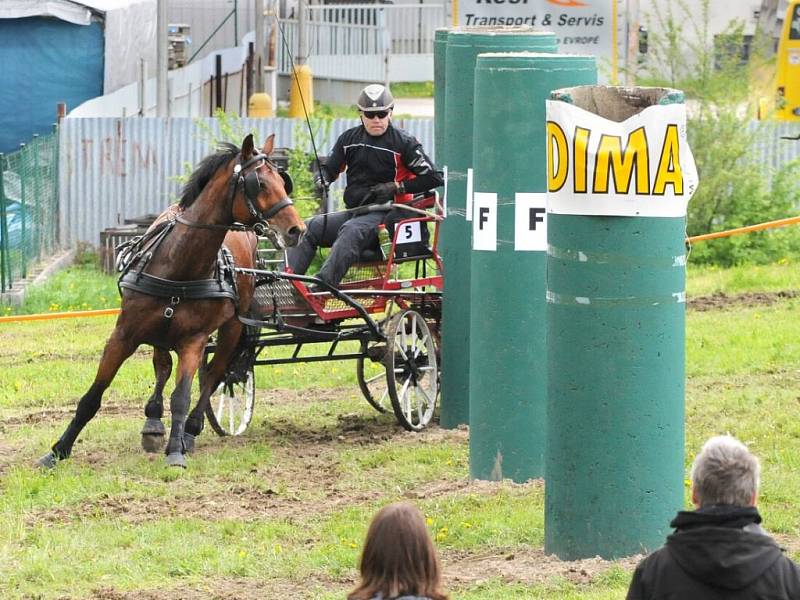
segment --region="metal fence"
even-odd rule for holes
[[[778,169],[792,161],[800,159],[800,136],[800,123],[788,122],[776,122],[760,121],[751,123],[750,127],[756,134],[754,147],[751,154],[757,162],[767,168],[766,173],[769,177],[772,171]]]
[[[432,53],[435,29],[446,25],[446,15],[445,4],[360,4],[318,5],[308,6],[308,19],[310,23],[322,23],[333,24],[343,28],[372,26],[385,28],[389,35],[390,43],[386,50],[394,54],[419,54]]]
[[[212,150],[211,138],[220,138],[220,125],[216,119],[100,118],[96,119],[65,119],[59,132],[61,161],[60,182],[59,241],[63,247],[72,247],[79,241],[98,246],[100,231],[120,225],[126,220],[150,213],[159,213],[178,197],[181,185],[177,177],[185,172],[186,165],[194,165]],[[750,155],[769,173],[792,160],[800,158],[800,141],[783,140],[782,136],[800,136],[800,124],[782,123],[763,126]],[[300,147],[310,151],[309,138],[304,121],[276,117],[272,119],[243,119],[237,122],[242,138],[245,132],[253,131],[261,144],[270,133],[276,134],[275,146],[287,148]],[[342,131],[359,123],[357,119],[337,119],[329,121],[314,120],[316,144],[320,154],[326,154]],[[433,119],[397,119],[393,123],[417,137],[431,156],[435,153]],[[341,177],[335,184],[341,187],[346,177]]]
[[[95,246],[99,244],[100,232],[107,228],[122,225],[126,220],[150,213],[159,213],[178,198],[181,186],[179,179],[188,166],[195,165],[212,150],[212,138],[221,139],[218,119],[169,118],[124,118],[64,119],[60,131],[60,151],[61,155],[60,186],[61,193],[59,223],[61,245],[72,248],[77,242],[85,242]],[[263,143],[268,135],[274,133],[276,147],[311,149],[305,121],[285,118],[269,119],[243,119],[235,123],[239,130],[234,141],[240,143],[245,132],[254,132],[258,143]],[[345,130],[358,124],[358,119],[335,119],[330,121],[312,120],[315,125],[315,141],[320,154],[327,154],[338,136]],[[429,153],[433,154],[433,119],[396,119],[395,124],[418,138]],[[341,186],[345,177],[341,177],[336,186]]]
[[[345,4],[341,5],[315,5],[307,7],[307,46],[304,53],[316,77],[360,81],[379,81],[428,80],[432,78],[432,54],[435,28],[447,25],[446,4]],[[289,49],[294,57],[301,53],[298,44],[298,21],[294,18],[280,20]],[[285,45],[281,41],[278,53],[278,71],[283,74],[289,74],[291,62]],[[408,61],[424,72],[418,74],[401,68]],[[413,58],[429,59],[420,63]]]
[[[12,289],[14,283],[26,277],[32,264],[53,253],[57,245],[58,233],[58,133],[45,136],[35,136],[29,144],[23,146],[19,151],[6,155],[0,154],[0,293]]]
[[[386,77],[386,60],[389,42],[387,31],[382,25],[382,15],[375,15],[380,18],[377,23],[342,23],[310,20],[306,26],[308,63],[316,77],[373,81],[384,81]],[[283,20],[282,30],[292,54],[295,58],[299,55],[298,38],[299,26],[297,20]],[[282,75],[291,73],[292,62],[285,45],[282,43],[278,55],[278,70]]]

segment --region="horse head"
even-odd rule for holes
[[[245,137],[242,144],[239,158],[233,172],[236,188],[232,210],[234,219],[239,222],[253,226],[268,236],[277,247],[294,246],[299,242],[305,230],[305,224],[296,211],[289,197],[292,190],[292,182],[288,174],[280,170],[269,158],[274,146],[274,134],[269,136],[261,151],[256,150],[252,134]]]

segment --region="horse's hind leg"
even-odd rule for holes
[[[185,426],[184,440],[186,452],[193,452],[195,437],[201,433],[204,427],[205,417],[205,412],[209,404],[210,396],[217,388],[224,377],[227,368],[237,348],[242,333],[243,325],[236,319],[232,319],[223,324],[220,328],[217,337],[216,350],[200,381],[201,386],[199,399],[195,407],[190,413]]]
[[[104,392],[112,382],[121,364],[135,351],[137,344],[126,341],[121,329],[116,328],[106,344],[94,382],[78,403],[75,415],[62,435],[49,452],[40,459],[37,464],[42,467],[53,468],[57,462],[70,456],[74,442],[84,427],[95,415],[100,408],[102,396]]]
[[[163,390],[172,370],[172,359],[168,350],[154,347],[153,358],[153,364],[156,377],[155,388],[145,407],[146,420],[141,433],[141,445],[146,452],[155,453],[163,450],[166,431],[161,420],[163,416]]]
[[[192,381],[199,365],[207,336],[201,335],[192,338],[177,348],[178,360],[178,367],[176,387],[171,396],[170,408],[172,417],[170,435],[166,448],[167,460],[167,465],[185,467],[186,465],[185,459],[184,434],[185,423],[190,403]]]

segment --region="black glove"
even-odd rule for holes
[[[393,181],[391,182],[376,184],[372,186],[364,198],[364,203],[374,202],[376,203],[387,202],[393,200],[396,194],[402,191],[402,183],[398,183]]]
[[[322,191],[323,189],[327,189],[328,183],[325,179],[322,167],[319,161],[316,160],[311,163],[310,169],[313,175],[313,182],[315,187],[318,191]]]
[[[314,185],[317,190],[320,191],[327,188],[327,183],[320,172],[315,173],[313,178],[314,180]]]

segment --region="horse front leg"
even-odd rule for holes
[[[236,351],[243,329],[242,323],[235,318],[226,322],[218,331],[216,349],[212,358],[205,370],[200,382],[201,386],[199,399],[195,407],[191,412],[186,423],[184,435],[184,441],[186,452],[192,452],[194,448],[195,437],[201,433],[204,428],[205,413],[209,405],[211,396],[223,380],[229,364]]]
[[[72,448],[78,436],[87,423],[94,417],[101,405],[102,396],[113,380],[120,366],[135,350],[138,344],[127,341],[129,336],[124,335],[120,327],[116,327],[105,346],[94,382],[78,402],[75,415],[58,441],[53,445],[51,450],[37,461],[38,466],[46,468],[53,468],[59,460],[67,459],[72,452]]]
[[[184,436],[185,423],[190,405],[192,381],[200,363],[207,336],[201,335],[192,338],[177,348],[178,360],[177,380],[175,388],[171,396],[170,408],[172,417],[170,435],[166,449],[166,461],[169,466],[186,467],[185,455]]]
[[[161,420],[163,416],[163,391],[172,370],[172,359],[169,351],[161,348],[154,347],[153,358],[153,364],[156,377],[155,388],[146,405],[145,410],[146,419],[141,434],[141,445],[146,452],[155,453],[163,450],[166,431]]]

